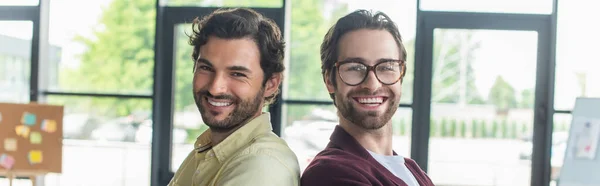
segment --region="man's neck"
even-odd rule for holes
[[[256,118],[262,114],[262,112],[259,112],[259,113],[252,117],[242,122],[243,123],[236,126],[237,127],[232,128],[229,130],[214,130],[208,129],[211,130],[211,134],[210,139],[211,139],[211,143],[213,147],[217,145],[223,141],[229,136],[240,128],[244,126],[248,123]]]
[[[366,149],[372,152],[383,155],[389,156],[393,155],[392,142],[392,126],[390,121],[382,127],[378,129],[365,129],[349,121],[342,117],[340,117],[340,126],[347,132],[352,136]]]

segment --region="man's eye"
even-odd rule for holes
[[[354,65],[356,66],[352,66],[347,69],[347,71],[364,71],[365,69],[365,67],[360,65]]]
[[[233,75],[231,76],[238,77],[248,77],[246,75],[242,73],[235,72],[231,74]]]
[[[380,70],[387,71],[394,71],[395,69],[393,66],[389,65],[385,65],[381,67]]]
[[[198,69],[204,71],[212,71],[212,69],[210,67],[206,66],[199,66]]]

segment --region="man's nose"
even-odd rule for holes
[[[227,92],[227,82],[226,78],[221,75],[217,74],[211,79],[208,90],[211,95],[221,95]]]
[[[382,86],[381,82],[378,80],[374,71],[369,71],[366,76],[365,78],[366,78],[359,86],[361,87],[359,88],[369,89],[370,91],[374,91],[378,89]]]

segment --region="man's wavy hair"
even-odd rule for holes
[[[335,87],[336,83],[336,73],[335,64],[339,56],[339,42],[344,35],[349,32],[361,29],[386,30],[392,35],[400,50],[400,60],[406,61],[406,50],[402,42],[402,38],[396,25],[384,12],[376,12],[374,15],[371,11],[365,10],[357,10],[339,19],[329,30],[325,36],[320,49],[322,67],[322,74],[323,78],[330,78],[330,80]],[[401,83],[405,73],[406,69],[404,66],[401,78]],[[327,72],[329,72],[329,77],[325,77]],[[334,95],[330,94],[331,98],[333,99]]]
[[[265,86],[266,82],[271,78],[274,73],[280,73],[285,70],[284,63],[283,64],[285,43],[283,39],[279,28],[274,21],[251,9],[245,8],[228,8],[224,9],[219,9],[201,19],[199,18],[194,19],[192,26],[193,32],[189,39],[189,44],[193,46],[193,51],[192,56],[194,63],[194,70],[196,67],[196,62],[200,54],[200,47],[207,43],[209,36],[214,36],[225,39],[234,39],[249,38],[255,41],[260,52],[260,65],[264,73],[264,77],[262,86]],[[265,98],[265,105],[273,103],[280,91],[278,88],[275,93]]]

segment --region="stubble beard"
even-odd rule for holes
[[[340,113],[345,119],[349,121],[353,124],[361,128],[368,130],[374,130],[379,129],[386,125],[391,119],[395,113],[398,106],[396,105],[398,101],[392,99],[395,99],[395,96],[389,97],[386,101],[387,108],[383,113],[379,113],[376,111],[359,112],[352,103],[353,101],[351,97],[344,97],[338,94],[334,97],[339,100],[337,100],[338,105],[338,109]],[[338,99],[340,98],[346,98],[344,99]]]
[[[225,131],[229,131],[249,121],[254,115],[261,107],[261,103],[263,98],[264,88],[262,88],[254,97],[249,100],[242,100],[232,95],[226,95],[212,96],[205,90],[198,91],[194,96],[195,102],[201,114],[201,116],[205,124],[213,131],[218,132]],[[223,120],[219,121],[215,119],[215,115],[220,113],[212,113],[209,109],[205,108],[202,103],[207,97],[211,98],[220,99],[228,99],[234,103],[235,107]]]

